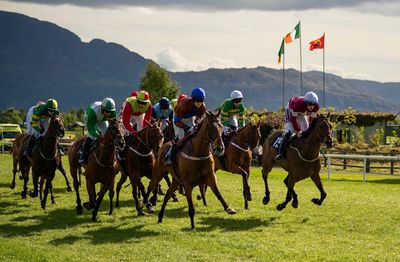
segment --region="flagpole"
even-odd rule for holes
[[[325,107],[325,47],[326,49],[325,45],[326,41],[325,36],[325,31],[324,34],[324,41],[323,56],[323,107]]]
[[[299,21],[300,27],[299,25],[300,33],[299,42],[300,44],[300,84],[301,82],[300,87],[301,87],[300,92],[300,97],[303,93],[303,87],[302,82],[303,84],[302,77],[302,45],[301,28],[301,21]]]
[[[283,53],[283,82],[282,97],[282,103],[283,111],[285,107],[284,103],[285,99],[285,53]]]

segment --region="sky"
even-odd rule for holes
[[[343,77],[384,82],[400,82],[400,0],[339,0],[335,1],[307,0],[188,0],[116,0],[112,1],[98,0],[39,0],[35,1],[25,0],[0,1],[0,10],[14,12],[54,23],[73,32],[85,42],[89,42],[95,38],[120,44],[126,48],[158,63],[170,71],[176,72],[189,71],[201,71],[210,68],[253,68],[259,66],[281,69],[283,65],[278,63],[278,53],[282,39],[288,33],[301,21],[301,48],[303,72],[314,70],[323,71],[323,51],[325,51],[325,72],[335,74]],[[285,47],[285,69],[290,68],[300,70],[300,38]],[[320,37],[325,33],[325,50],[319,49],[309,52],[309,42]]]

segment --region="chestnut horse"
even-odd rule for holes
[[[293,199],[292,206],[298,208],[298,198],[294,188],[295,183],[308,177],[310,177],[320,191],[320,199],[313,198],[312,202],[320,206],[327,195],[323,187],[319,173],[321,168],[319,153],[321,146],[324,143],[328,148],[333,146],[333,136],[331,130],[332,127],[328,119],[322,115],[318,115],[313,121],[307,130],[300,138],[296,137],[287,149],[287,158],[279,161],[275,161],[276,149],[272,146],[277,137],[281,135],[281,131],[274,132],[268,137],[263,146],[262,169],[262,174],[265,186],[265,195],[263,199],[263,204],[268,204],[270,197],[270,192],[268,186],[268,175],[275,163],[279,164],[282,168],[286,170],[288,174],[284,181],[288,189],[285,201],[277,206],[277,210],[281,210],[285,208],[288,203]]]
[[[236,174],[240,174],[242,177],[243,185],[243,189],[244,203],[245,209],[248,209],[248,201],[252,200],[251,196],[250,187],[248,182],[250,171],[250,167],[252,159],[252,149],[257,146],[260,138],[260,123],[259,121],[256,123],[252,123],[250,122],[236,132],[233,132],[228,144],[226,146],[224,155],[220,157],[214,156],[215,166],[215,172],[220,169],[226,171]]]
[[[23,156],[23,153],[28,141],[27,137],[24,141],[18,156],[21,175],[24,180],[24,187],[21,193],[23,199],[26,195],[27,185],[29,178],[29,170],[31,166],[32,168],[33,192],[29,193],[31,197],[38,197],[38,187],[39,177],[46,181],[43,197],[42,196],[42,189],[40,192],[41,207],[45,210],[47,197],[50,189],[51,195],[52,195],[52,180],[54,179],[55,171],[60,164],[61,157],[59,155],[57,145],[59,139],[64,136],[65,133],[62,116],[60,115],[55,115],[50,118],[49,126],[45,134],[40,139],[37,146],[37,150],[32,151],[32,156]],[[54,197],[52,196],[52,201],[54,202]]]
[[[13,143],[12,149],[10,151],[11,156],[12,154],[13,162],[13,176],[12,181],[10,185],[10,189],[14,189],[16,184],[15,180],[16,176],[16,173],[19,172],[18,164],[19,162],[19,153],[22,147],[23,143],[23,141],[29,137],[29,134],[23,133],[17,135]],[[61,155],[56,156],[60,158],[58,167],[56,168],[61,172],[65,179],[67,187],[67,191],[70,192],[72,191],[69,180],[68,179],[66,175],[66,173],[62,163],[61,156]],[[20,177],[21,181],[23,179],[22,174]],[[29,174],[30,167],[29,165],[28,172]]]
[[[118,171],[117,150],[119,151],[123,149],[125,145],[124,136],[124,129],[121,121],[114,119],[109,121],[109,125],[104,135],[104,138],[100,138],[95,146],[94,150],[89,153],[87,164],[82,164],[85,170],[84,175],[86,178],[86,186],[89,198],[89,202],[82,203],[88,210],[93,209],[91,221],[96,221],[97,214],[103,198],[108,189],[109,190],[110,206],[109,214],[111,215],[113,211],[113,206],[112,201],[114,194],[114,184],[115,176]],[[78,163],[79,156],[78,152],[86,137],[84,136],[75,141],[70,150],[68,155],[71,175],[73,179],[73,184],[76,195],[76,210],[77,214],[82,214],[83,210],[79,192],[78,169],[80,169],[82,165]],[[102,184],[96,200],[95,184],[100,182]]]
[[[127,179],[127,175],[129,176],[131,187],[132,185],[132,193],[136,209],[139,215],[143,215],[145,214],[139,202],[138,193],[138,188],[143,186],[141,183],[141,177],[145,176],[151,180],[152,172],[155,161],[155,155],[157,155],[160,148],[163,143],[163,135],[160,126],[160,122],[150,124],[139,132],[137,137],[130,139],[127,145],[126,161],[124,161],[124,167],[127,169],[121,172],[121,177],[116,188],[116,206],[119,206],[119,193],[123,184]],[[151,213],[154,210],[150,210]]]
[[[210,187],[222,205],[225,211],[229,214],[234,214],[237,212],[228,205],[222,196],[218,188],[214,171],[214,161],[211,153],[211,144],[213,144],[214,152],[219,154],[223,153],[224,148],[221,136],[222,126],[218,116],[208,111],[198,125],[197,132],[189,137],[182,146],[177,153],[175,161],[176,165],[170,166],[165,166],[165,155],[171,146],[171,142],[163,145],[160,150],[155,167],[155,171],[147,192],[147,197],[149,193],[161,180],[165,176],[169,173],[172,174],[173,180],[171,185],[166,193],[161,209],[158,215],[158,223],[162,222],[167,202],[171,197],[173,192],[176,190],[180,183],[183,183],[187,200],[189,207],[189,215],[191,222],[191,229],[195,231],[194,218],[195,210],[193,205],[192,194],[193,188],[198,185],[206,185]]]

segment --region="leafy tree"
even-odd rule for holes
[[[145,75],[141,78],[140,89],[148,91],[150,95],[150,99],[153,104],[157,103],[161,97],[165,96],[171,99],[176,98],[178,94],[180,89],[179,84],[175,81],[171,79],[166,69],[162,68],[157,64],[151,61],[147,66]]]
[[[0,112],[0,123],[10,123],[22,125],[24,123],[26,116],[27,112],[24,110],[19,110],[12,107]]]

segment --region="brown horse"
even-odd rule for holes
[[[88,210],[93,209],[91,221],[96,221],[97,214],[103,198],[108,189],[109,190],[110,206],[109,214],[111,215],[113,211],[113,206],[112,201],[114,194],[114,184],[115,176],[119,169],[118,167],[116,150],[121,150],[125,147],[124,134],[124,129],[122,124],[118,119],[109,120],[109,125],[104,135],[104,138],[99,139],[93,151],[89,153],[87,164],[83,164],[85,170],[84,175],[86,178],[86,186],[89,198],[89,202],[82,203]],[[86,137],[84,136],[75,141],[70,150],[69,155],[70,170],[73,181],[74,189],[76,193],[76,210],[77,214],[82,214],[83,212],[79,191],[78,171],[82,166],[78,161],[79,158],[78,153],[79,149]],[[95,184],[100,182],[102,184],[96,200]]]
[[[160,126],[160,122],[152,124],[141,130],[136,138],[130,139],[128,146],[127,144],[128,150],[126,156],[126,161],[124,161],[124,167],[127,169],[121,172],[121,177],[116,188],[116,206],[119,207],[119,193],[123,184],[127,179],[127,175],[129,176],[131,187],[132,185],[132,193],[136,209],[139,215],[144,215],[145,213],[142,209],[142,205],[139,204],[138,192],[138,188],[142,186],[141,181],[141,177],[146,177],[151,179],[153,167],[155,162],[155,156],[157,155],[160,148],[163,143],[163,135]],[[151,212],[154,210],[148,210]]]
[[[164,143],[166,143],[173,140],[175,138],[175,134],[174,127],[172,122],[168,120],[166,120],[168,124],[164,129],[162,132],[164,137]]]
[[[23,199],[26,195],[27,185],[29,178],[29,170],[32,166],[32,177],[34,189],[30,194],[31,197],[38,197],[38,188],[39,176],[42,180],[41,185],[44,178],[46,182],[43,197],[41,196],[42,190],[40,192],[41,207],[45,210],[47,197],[50,190],[51,196],[52,194],[52,181],[55,175],[55,171],[60,164],[60,157],[58,153],[57,143],[60,138],[63,137],[65,132],[63,122],[61,115],[56,115],[51,117],[48,129],[43,137],[41,137],[36,150],[35,149],[31,156],[23,156],[23,150],[26,146],[28,141],[27,137],[24,141],[18,156],[21,175],[24,180],[24,187],[21,193]],[[54,197],[52,196],[52,200],[54,203]]]
[[[19,153],[22,147],[23,143],[24,140],[29,138],[29,134],[23,133],[17,135],[13,143],[12,149],[10,151],[11,156],[12,154],[13,162],[13,177],[12,181],[10,185],[10,189],[14,189],[16,184],[15,180],[16,178],[16,173],[19,172],[18,164],[19,162]],[[61,156],[62,155],[58,155],[56,156],[60,158],[59,160],[59,164],[56,168],[61,172],[65,179],[67,187],[67,192],[72,192],[72,190],[64,168],[62,163]],[[21,181],[23,179],[22,174],[20,177]],[[29,173],[30,167],[29,165],[28,169],[28,173]]]
[[[148,195],[151,189],[158,184],[161,179],[169,173],[173,176],[172,184],[165,195],[161,210],[158,215],[158,223],[162,222],[167,202],[171,197],[173,192],[176,190],[180,183],[183,183],[188,204],[192,230],[195,230],[194,221],[195,210],[193,205],[192,194],[193,188],[198,185],[206,185],[210,187],[222,205],[225,211],[229,214],[234,214],[237,212],[227,204],[221,194],[218,188],[214,171],[214,161],[211,154],[211,145],[213,143],[214,153],[222,154],[224,149],[223,143],[221,138],[222,126],[218,116],[208,111],[198,125],[197,132],[188,139],[187,139],[178,152],[176,158],[176,166],[165,166],[165,155],[171,146],[171,142],[163,145],[160,150],[155,167],[154,175],[149,185]]]
[[[242,176],[243,186],[244,205],[246,210],[248,207],[248,201],[252,201],[251,196],[250,187],[248,181],[249,176],[250,172],[250,166],[252,159],[252,149],[257,146],[260,138],[260,123],[259,121],[256,123],[252,123],[250,122],[245,126],[232,134],[228,144],[226,146],[224,155],[220,157],[214,156],[215,166],[215,172],[220,169],[226,171],[236,174],[240,174]]]
[[[293,199],[292,206],[298,208],[298,198],[294,188],[295,183],[305,178],[310,177],[320,191],[320,199],[313,198],[312,202],[320,206],[327,195],[324,189],[319,174],[321,167],[319,156],[320,147],[324,142],[327,147],[332,147],[333,141],[333,136],[331,130],[332,127],[328,119],[322,115],[318,115],[313,121],[307,130],[300,138],[295,138],[287,150],[287,158],[277,162],[275,160],[276,150],[273,146],[275,139],[283,133],[279,131],[270,135],[263,145],[262,170],[262,174],[265,186],[265,195],[263,199],[263,204],[268,204],[270,198],[270,194],[268,186],[268,175],[272,168],[276,163],[286,170],[288,174],[284,181],[288,189],[285,201],[277,206],[277,210],[281,210],[285,208],[288,203]]]

